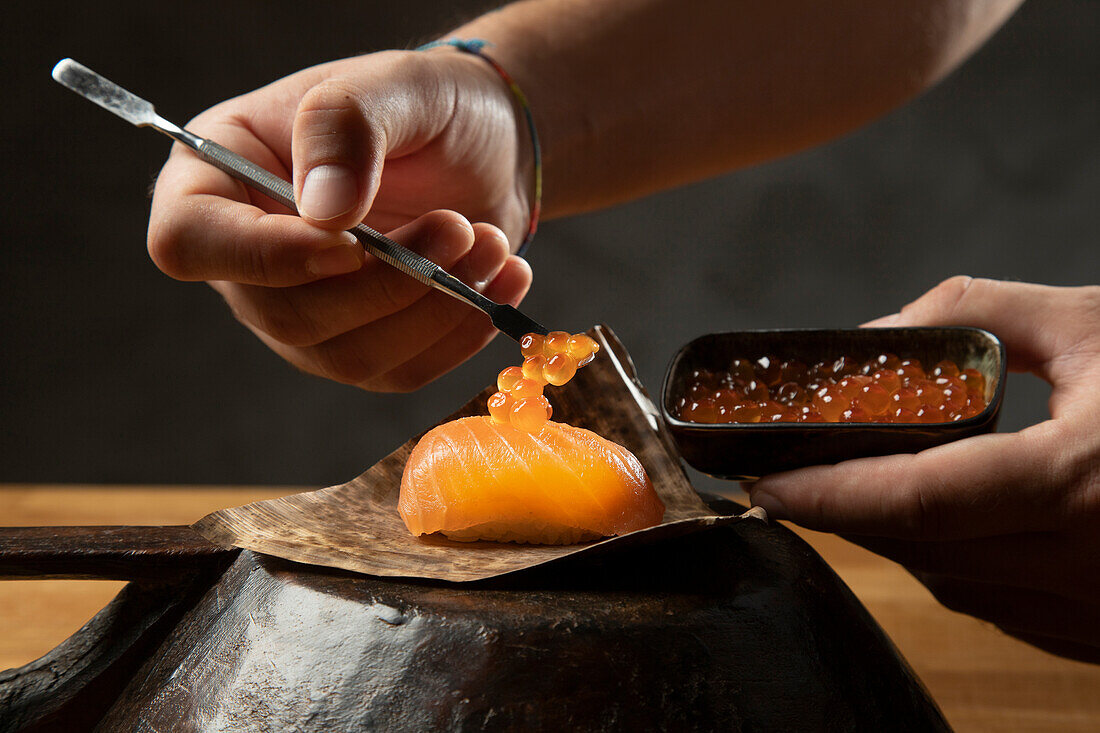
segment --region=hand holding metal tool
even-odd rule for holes
[[[63,59],[53,68],[52,77],[66,87],[138,127],[150,127],[189,147],[204,160],[224,171],[236,179],[278,201],[296,212],[297,208],[291,184],[221,145],[198,136],[158,115],[153,105],[71,59]],[[477,308],[488,314],[495,328],[518,342],[525,333],[547,334],[547,329],[510,305],[496,303],[470,287],[434,263],[416,254],[364,224],[360,224],[348,230],[362,245],[366,251],[416,280]]]

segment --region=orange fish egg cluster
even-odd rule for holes
[[[884,423],[930,423],[951,422],[975,416],[985,409],[985,379],[977,369],[960,369],[952,360],[941,361],[927,372],[917,359],[902,359],[890,353],[860,363],[848,356],[808,365],[796,360],[782,361],[771,355],[752,361],[734,358],[728,369],[715,372],[697,369],[686,382],[675,413],[682,420],[701,423],[823,422]]]
[[[553,331],[544,336],[532,333],[526,335],[519,341],[524,359],[522,366],[511,366],[501,371],[497,379],[497,390],[487,402],[490,416],[497,424],[506,424],[529,433],[538,433],[552,416],[552,408],[542,390],[547,385],[562,386],[572,379],[578,369],[591,362],[600,348],[597,342],[585,334],[572,334],[562,331]]]

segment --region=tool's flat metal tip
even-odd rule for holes
[[[114,85],[95,72],[71,58],[64,58],[56,63],[52,70],[51,76],[56,82],[102,106],[103,102],[92,98],[98,90],[98,97],[104,94],[98,89],[106,85]]]
[[[74,71],[78,71],[85,68],[81,65],[70,58],[64,58],[56,63],[51,72],[52,78],[62,84],[66,84],[67,79],[70,79]]]
[[[70,58],[64,58],[53,67],[52,75],[55,80],[67,88],[137,126],[156,125],[157,119],[154,108],[151,104]]]
[[[496,304],[489,313],[494,326],[501,332],[518,342],[528,333],[537,333],[544,335],[549,332],[546,328],[510,305]]]

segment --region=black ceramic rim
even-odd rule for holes
[[[683,345],[671,359],[666,369],[661,392],[661,416],[668,425],[681,430],[710,432],[758,430],[805,430],[812,431],[821,430],[854,429],[893,432],[919,431],[924,432],[937,427],[955,427],[972,426],[986,422],[999,412],[1004,393],[1007,371],[1005,347],[996,335],[981,328],[961,326],[920,327],[831,329],[760,329],[704,334]],[[702,340],[718,337],[734,338],[745,335],[872,333],[876,331],[915,333],[938,331],[954,331],[975,333],[990,341],[997,349],[998,359],[997,385],[985,409],[972,417],[952,422],[926,423],[880,423],[832,422],[812,423],[790,422],[754,423],[700,423],[682,420],[673,416],[669,408],[674,375],[680,362]]]

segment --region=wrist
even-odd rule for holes
[[[514,195],[521,203],[521,208],[529,212],[516,254],[522,256],[533,238],[539,222],[542,192],[542,170],[539,137],[533,113],[527,98],[518,82],[486,49],[493,45],[481,39],[460,39],[449,37],[420,47],[418,51],[434,55],[453,64],[464,64],[468,72],[479,76],[482,89],[474,98],[478,104],[490,99],[491,110],[477,110],[478,115],[494,115],[494,109],[506,110],[514,133],[515,177]],[[460,87],[456,94],[456,107],[462,103]]]

